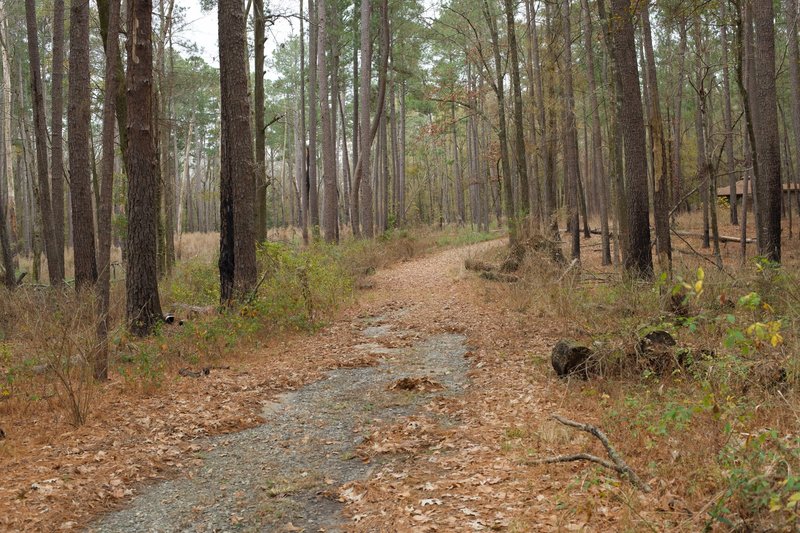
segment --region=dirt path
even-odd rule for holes
[[[436,426],[438,431],[453,427],[458,421],[449,415],[433,413],[419,419],[433,402],[449,401],[461,395],[468,384],[467,338],[451,320],[454,313],[454,283],[459,278],[464,257],[497,242],[449,251],[404,264],[377,275],[377,289],[366,297],[361,317],[350,321],[349,327],[358,329],[358,335],[345,338],[348,345],[329,348],[381,356],[376,365],[358,368],[340,368],[327,373],[323,379],[277,398],[264,407],[264,424],[252,429],[211,439],[197,446],[210,451],[202,454],[200,465],[176,478],[146,489],[121,510],[107,515],[89,526],[91,531],[279,531],[337,531],[354,522],[341,513],[345,503],[360,499],[350,486],[365,481],[389,460],[385,452],[414,452],[400,443],[380,442],[381,429],[398,423],[409,432]]]

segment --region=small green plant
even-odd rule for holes
[[[118,371],[129,387],[148,393],[155,391],[162,385],[165,374],[165,365],[163,357],[159,353],[159,346],[154,343],[147,342],[137,345],[134,352],[124,360],[128,363],[120,366]],[[166,347],[162,343],[161,348]]]
[[[728,527],[744,522],[749,530],[792,530],[800,517],[800,477],[798,473],[800,466],[800,438],[789,435],[782,435],[774,429],[767,429],[754,434],[732,435],[729,444],[724,447],[717,458],[727,485],[723,497],[709,510],[710,524],[716,522]]]

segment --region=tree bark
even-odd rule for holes
[[[251,133],[246,54],[246,23],[243,0],[219,0],[219,41],[221,108],[221,158],[220,187],[221,195],[220,208],[221,224],[219,265],[221,286],[221,301],[226,304],[234,298],[244,298],[256,283],[257,271],[256,262],[254,220],[255,172],[253,142]]]
[[[755,30],[755,110],[759,118],[757,122],[756,151],[759,172],[756,177],[757,201],[761,215],[758,226],[760,237],[758,245],[758,254],[778,263],[781,259],[781,213],[782,191],[780,146],[778,131],[776,78],[775,69],[775,45],[773,4],[771,0],[753,0],[753,19]]]
[[[64,274],[65,250],[64,219],[64,172],[63,149],[63,86],[64,64],[64,47],[65,43],[64,28],[65,7],[64,0],[54,0],[53,7],[52,85],[51,122],[51,198],[53,231],[59,263],[58,270]]]
[[[128,37],[127,44],[127,87],[128,103],[136,112],[127,114],[129,149],[127,165],[128,189],[128,245],[129,251],[126,277],[127,321],[131,332],[139,336],[149,335],[162,318],[158,289],[157,253],[158,189],[152,125],[153,104],[152,5],[152,0],[127,0]]]
[[[630,276],[642,278],[652,278],[653,268],[650,241],[648,196],[647,191],[647,162],[645,144],[645,131],[642,110],[642,102],[632,20],[629,0],[612,0],[612,21],[613,53],[621,90],[621,99],[622,107],[619,120],[624,140],[627,215],[626,250],[624,266]]]
[[[89,71],[89,3],[85,0],[73,0],[70,9],[69,70],[69,105],[67,120],[69,158],[70,192],[72,199],[73,250],[75,257],[75,288],[80,289],[91,287],[97,280],[97,269],[94,234],[94,212],[92,208],[92,197],[89,155],[90,133],[90,109],[91,97]]]
[[[580,187],[579,183],[580,179],[578,157],[578,143],[575,116],[575,105],[573,89],[570,10],[570,0],[561,0],[561,6],[562,26],[564,43],[564,143],[565,187],[567,195],[567,212],[571,236],[571,256],[573,260],[580,260],[580,228],[579,217]]]

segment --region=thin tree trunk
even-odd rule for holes
[[[297,164],[296,169],[297,175],[298,193],[300,197],[299,206],[300,223],[304,244],[309,244],[309,233],[308,229],[309,215],[309,188],[307,163],[306,124],[306,110],[305,59],[303,23],[304,19],[303,0],[300,0],[300,69],[300,104],[299,123],[295,126],[300,128],[297,137],[299,141],[297,148]]]
[[[105,87],[102,120],[102,148],[100,200],[98,208],[98,291],[97,295],[98,305],[97,327],[98,349],[93,366],[94,377],[98,380],[106,380],[108,376],[108,343],[110,296],[110,284],[111,221],[112,217],[115,150],[115,100],[117,92],[116,61],[119,56],[119,44],[118,37],[120,0],[110,0],[108,25],[112,30],[106,41]]]
[[[265,56],[265,35],[266,21],[264,13],[264,0],[254,0],[253,6],[254,12],[254,98],[256,183],[257,205],[257,219],[255,232],[257,242],[263,242],[266,238],[267,202],[267,180],[265,162],[265,142],[266,130],[264,114],[264,100],[265,96],[264,83],[265,70],[264,66]]]
[[[660,106],[660,99],[650,23],[649,9],[646,2],[642,8],[642,31],[646,58],[648,86],[650,93],[650,112],[651,136],[653,148],[652,157],[654,174],[653,179],[654,184],[653,195],[655,230],[656,238],[656,249],[661,269],[671,275],[672,269],[672,256],[669,221],[669,168],[667,158],[667,152]]]
[[[309,12],[309,64],[308,133],[309,142],[308,147],[309,152],[307,166],[309,198],[308,211],[309,219],[312,235],[316,239],[319,235],[320,227],[317,170],[317,140],[318,124],[317,103],[318,63],[317,57],[318,51],[318,22],[317,15],[318,9],[315,0],[308,0]]]
[[[571,41],[570,0],[561,0],[562,27],[564,43],[564,75],[563,79],[564,87],[564,154],[565,182],[567,213],[571,235],[571,256],[573,260],[580,260],[580,223],[579,219],[580,199],[580,177],[577,132],[575,117],[575,107],[573,86]]]
[[[328,38],[327,31],[327,9],[325,0],[317,0],[318,41],[317,46],[317,71],[319,87],[322,133],[324,202],[323,207],[323,222],[324,238],[326,242],[332,243],[337,241],[336,233],[338,221],[337,182],[336,181],[336,156],[331,105],[329,98],[328,75],[325,53]]]
[[[505,74],[500,53],[500,45],[496,17],[492,14],[487,0],[483,0],[483,14],[490,31],[495,73],[495,78],[492,84],[498,103],[498,121],[499,125],[498,134],[500,146],[500,155],[502,167],[506,217],[509,228],[509,238],[512,249],[516,247],[518,238],[517,231],[516,212],[513,193],[513,185],[507,135],[507,125],[505,109],[505,97],[504,80]]]
[[[738,225],[738,212],[736,188],[737,176],[735,169],[734,147],[730,82],[727,25],[728,27],[727,12],[727,1],[722,1],[720,5],[720,36],[722,40],[722,69],[724,105],[723,112],[723,121],[725,132],[726,171],[728,175],[730,214],[730,221],[732,225]]]
[[[601,228],[601,260],[603,265],[611,265],[611,256],[609,232],[607,179],[605,174],[603,158],[602,138],[600,118],[600,106],[598,100],[595,76],[595,68],[592,32],[592,24],[588,0],[581,0],[584,37],[584,45],[586,49],[587,73],[589,88],[589,103],[592,114],[592,140],[590,164],[593,176],[599,186],[599,204]]]
[[[520,71],[517,39],[516,35],[515,6],[513,0],[504,0],[511,72],[514,118],[516,169],[520,186],[520,202],[521,218],[523,219],[529,215],[530,211],[529,186],[524,133],[524,126]]]

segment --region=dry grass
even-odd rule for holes
[[[569,271],[536,252],[527,256],[519,272],[522,281],[515,284],[486,284],[486,300],[504,306],[519,317],[520,327],[546,332],[552,338],[573,338],[593,347],[605,364],[605,373],[588,381],[575,380],[554,386],[563,410],[587,421],[597,420],[624,452],[645,471],[641,477],[655,480],[664,503],[632,501],[632,510],[647,515],[655,504],[672,511],[672,518],[651,522],[691,532],[705,527],[741,530],[796,530],[800,521],[796,500],[800,484],[800,442],[796,436],[800,430],[800,295],[796,273],[800,262],[800,242],[786,233],[782,244],[784,261],[781,270],[757,267],[754,243],[748,246],[748,258],[742,263],[739,243],[721,244],[724,271],[715,268],[699,237],[687,237],[688,244],[673,237],[675,280],[652,283],[626,281],[616,268],[600,266],[599,235],[582,244],[582,268]],[[661,328],[673,334],[690,364],[672,366],[660,374],[637,358],[635,347],[644,333]],[[681,289],[687,295],[685,316],[676,316],[670,301],[673,287],[698,281],[698,268],[704,269],[703,292],[698,296]],[[698,212],[680,217],[676,225],[682,232],[701,233],[703,223]],[[535,364],[539,379],[551,382],[555,379],[546,351]],[[770,332],[759,337],[757,324],[776,325],[782,337],[773,346]],[[751,293],[759,294],[759,302],[751,308],[736,302]],[[591,494],[585,478],[579,484],[595,506],[605,505]],[[719,233],[738,237],[740,228],[722,224]],[[539,439],[553,440],[545,424],[535,432]],[[495,251],[485,259],[499,264],[505,251]],[[632,522],[627,527],[639,530],[644,524]],[[720,221],[728,220],[728,213],[720,209]]]

